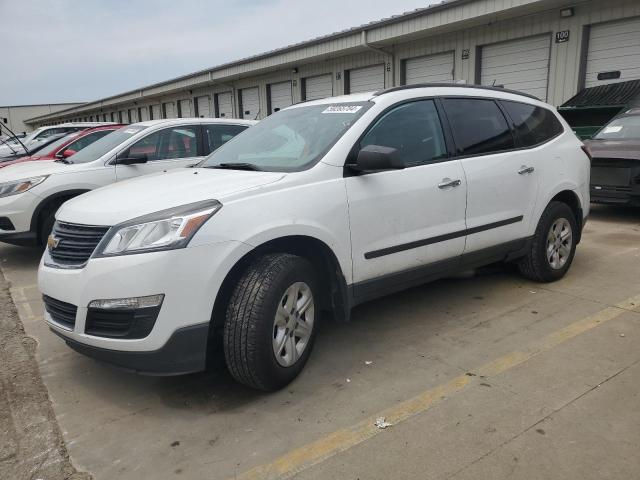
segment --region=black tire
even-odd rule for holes
[[[54,209],[48,208],[41,213],[38,229],[38,244],[41,246],[46,246],[48,238],[52,231],[55,221],[55,214],[58,208]]]
[[[572,210],[567,204],[552,200],[543,213],[540,219],[531,244],[530,250],[527,255],[518,261],[518,266],[522,275],[528,279],[540,282],[553,282],[563,277],[570,267],[575,254],[576,242],[579,233],[576,219]],[[571,226],[572,240],[569,256],[564,264],[561,268],[553,269],[546,252],[547,244],[547,237],[552,226],[556,221],[563,218],[567,220]]]
[[[253,388],[265,391],[272,391],[280,389],[292,381],[301,372],[311,352],[317,329],[319,313],[318,305],[319,295],[315,272],[311,264],[303,258],[289,254],[269,254],[257,259],[244,271],[234,289],[227,307],[223,336],[225,358],[227,366],[232,376],[241,383]],[[304,282],[311,290],[316,311],[313,321],[310,338],[298,360],[290,366],[282,366],[278,361],[272,344],[274,337],[274,319],[281,300],[288,288],[296,282]]]

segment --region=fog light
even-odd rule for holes
[[[88,306],[88,308],[102,309],[135,309],[155,307],[160,306],[162,303],[164,298],[164,294],[148,296],[113,299],[104,299],[91,301]]]

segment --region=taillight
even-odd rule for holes
[[[588,147],[589,146],[583,145],[582,144],[581,148],[585,154],[586,154],[590,161],[594,160],[593,159],[592,155]]]

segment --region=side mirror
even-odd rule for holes
[[[74,150],[70,149],[67,149],[62,152],[62,158],[66,158],[70,157],[76,153],[78,153]]]
[[[353,170],[363,172],[368,172],[404,169],[405,166],[399,155],[398,151],[394,148],[375,145],[369,145],[359,150],[356,163],[348,166]]]
[[[127,151],[117,157],[114,163],[116,165],[126,165],[143,164],[148,162],[148,158],[147,154],[136,154],[132,155]]]

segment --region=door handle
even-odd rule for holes
[[[456,180],[452,180],[448,178],[444,178],[441,183],[438,184],[438,188],[443,189],[451,187],[456,187],[461,185],[461,180],[457,179]]]
[[[522,165],[519,171],[518,169],[518,174],[523,175],[533,173],[535,169],[533,168],[535,167],[528,167],[523,165],[523,167]]]

